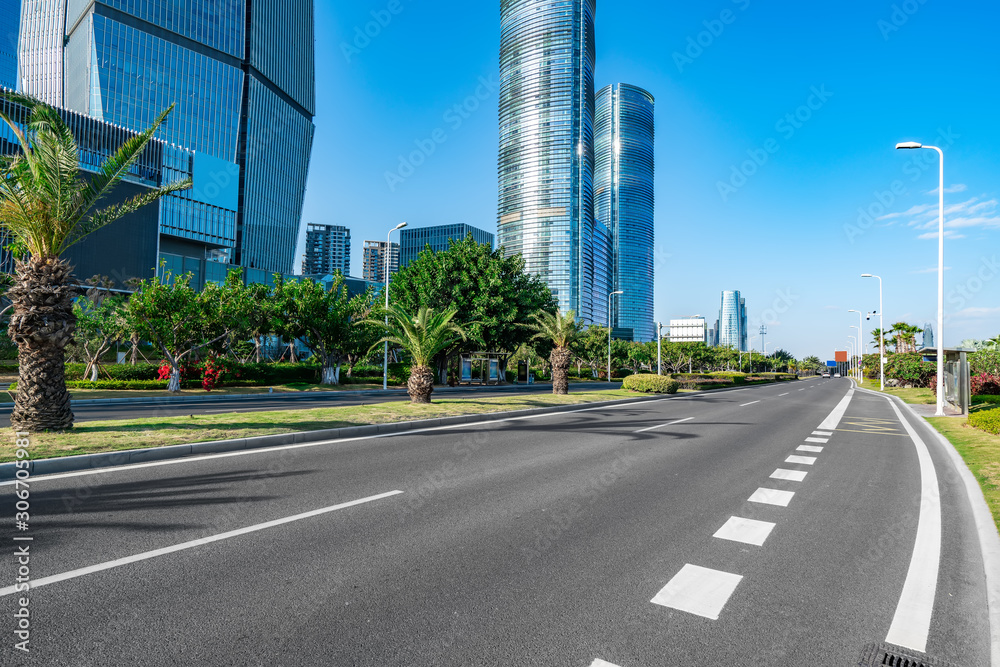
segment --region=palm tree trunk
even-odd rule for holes
[[[552,369],[553,393],[563,395],[568,394],[568,371],[572,355],[569,349],[564,347],[557,347],[550,353],[550,361]]]
[[[410,376],[407,383],[408,393],[413,403],[423,403],[427,404],[431,403],[431,395],[433,391],[434,379],[434,372],[429,366],[415,366],[411,368]]]
[[[75,327],[75,317],[72,310],[72,299],[78,290],[72,283],[72,268],[67,261],[56,258],[31,258],[26,262],[16,261],[16,283],[7,294],[14,304],[8,331],[11,338],[17,345],[20,363],[17,394],[10,422],[15,429],[25,431],[65,430],[72,427],[74,418],[65,381],[65,348],[72,340]]]

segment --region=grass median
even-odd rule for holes
[[[34,459],[107,452],[228,439],[473,414],[480,414],[563,405],[570,405],[643,396],[639,393],[620,390],[576,391],[567,395],[485,396],[481,398],[449,398],[442,396],[429,405],[419,405],[403,401],[366,405],[307,409],[160,417],[147,417],[131,420],[97,421],[81,422],[70,431],[63,433],[39,433],[31,435],[31,452]],[[14,460],[14,439],[12,435],[0,445],[0,463]]]

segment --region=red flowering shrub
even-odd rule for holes
[[[1000,375],[994,375],[986,373],[982,373],[971,378],[972,392],[973,395],[1000,395]]]

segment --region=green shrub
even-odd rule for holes
[[[970,373],[974,376],[983,374],[1000,375],[1000,349],[995,349],[991,348],[981,350],[969,355]]]
[[[88,389],[111,390],[166,390],[169,381],[150,380],[145,381],[102,380],[94,382],[77,380],[79,381],[67,381],[66,385],[68,389]],[[11,384],[10,391],[16,391],[17,383],[15,382]],[[200,382],[186,383],[192,386],[200,388]]]
[[[972,397],[972,404],[995,404],[1000,405],[1000,396],[996,395],[980,395]]]
[[[677,392],[680,387],[680,383],[668,377],[649,374],[633,374],[625,378],[621,388],[639,392],[673,394]]]
[[[971,412],[969,418],[969,424],[974,427],[992,434],[1000,435],[1000,408],[993,408],[991,409],[984,409]]]

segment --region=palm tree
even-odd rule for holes
[[[77,292],[71,265],[60,254],[86,236],[166,194],[189,188],[190,180],[165,185],[103,209],[94,208],[120,181],[139,157],[172,107],[163,112],[149,129],[130,138],[87,181],[80,177],[78,144],[57,110],[35,99],[9,91],[1,91],[0,96],[24,108],[16,120],[0,111],[0,117],[8,124],[20,144],[20,154],[0,157],[0,230],[12,243],[15,249],[15,283],[8,295],[14,307],[8,330],[12,340],[17,344],[20,364],[16,400],[10,419],[12,426],[20,431],[63,430],[72,427],[73,417],[64,376],[64,348],[72,341],[75,323],[71,301]]]
[[[574,311],[569,311],[564,316],[558,308],[554,313],[544,311],[540,311],[531,316],[533,321],[526,326],[535,332],[531,340],[544,340],[552,343],[554,347],[549,358],[552,368],[553,394],[568,394],[568,370],[572,357],[571,346],[584,335],[584,331],[576,320]]]
[[[413,360],[407,385],[410,398],[412,403],[430,403],[434,380],[434,373],[430,365],[437,354],[460,339],[465,340],[466,335],[462,328],[453,322],[458,310],[454,308],[442,312],[426,307],[421,307],[415,317],[410,316],[401,306],[394,304],[387,311],[389,321],[387,334],[374,343],[371,351],[386,342],[400,346],[410,354]],[[358,321],[359,324],[372,325],[384,329],[385,323],[374,319],[367,319]]]

